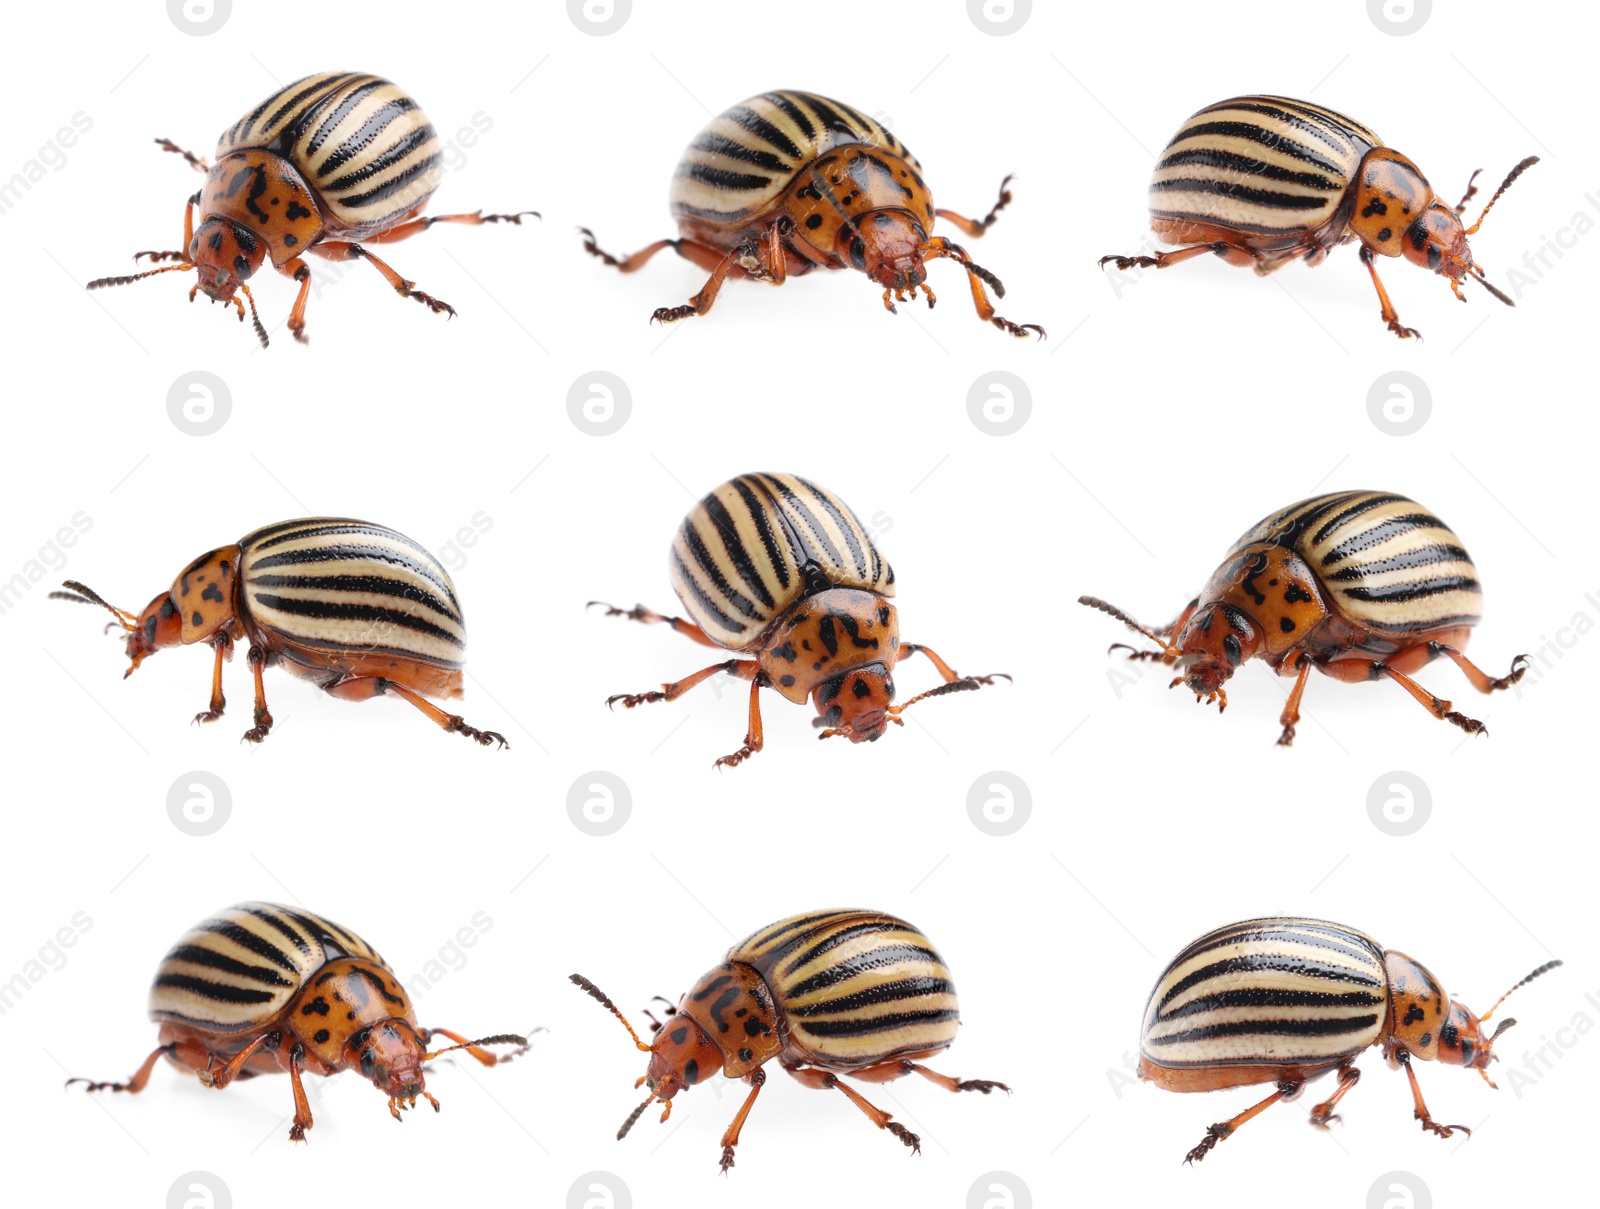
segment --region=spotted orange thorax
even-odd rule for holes
[[[888,709],[896,693],[891,673],[898,658],[900,642],[897,611],[892,603],[879,593],[853,588],[831,588],[805,599],[767,638],[757,658],[776,691],[798,705],[811,698],[821,720],[858,742],[876,740],[888,728]]]
[[[926,269],[922,254],[935,214],[929,190],[914,167],[901,157],[875,146],[849,146],[821,157],[800,173],[783,198],[782,209],[793,225],[793,235],[810,245],[825,259],[835,259],[863,272],[888,289],[908,289],[925,281]]]

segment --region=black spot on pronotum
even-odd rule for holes
[[[1284,594],[1284,600],[1288,603],[1292,604],[1301,602],[1310,603],[1313,599],[1312,595],[1298,584],[1290,584]]]
[[[1440,1031],[1440,1041],[1446,1048],[1455,1049],[1459,1043],[1459,1031],[1454,1022],[1444,1024]]]
[[[1370,217],[1375,214],[1382,215],[1387,213],[1387,205],[1380,199],[1374,196],[1362,210],[1362,217]],[[1367,183],[1371,185],[1370,177]],[[1386,234],[1381,238],[1387,238]]]
[[[747,1035],[753,1037],[761,1034],[766,1030],[764,1025],[758,1020],[754,1018],[744,1021],[744,1028]]]
[[[1388,242],[1392,237],[1392,229],[1388,227],[1384,227],[1378,233],[1377,237],[1380,242]]]
[[[1423,249],[1428,242],[1428,235],[1425,223],[1419,219],[1408,227],[1405,237],[1410,240],[1414,248],[1419,251]]]
[[[313,1039],[316,1044],[325,1044],[330,1038],[331,1034],[329,1030],[325,1029],[320,1029],[314,1034]]]
[[[747,1062],[753,1060],[753,1051],[749,1048],[741,1048],[738,1052],[739,1060]]]
[[[170,619],[176,611],[176,607],[170,597],[163,600],[159,610],[159,615],[162,620]]]
[[[823,224],[823,217],[819,214],[811,214],[805,221],[807,228],[811,230],[816,230]]]
[[[1279,621],[1280,629],[1284,634],[1291,633],[1295,630],[1296,626],[1295,622],[1291,619],[1287,617],[1281,617]]]
[[[1420,1007],[1416,1004],[1412,1002],[1409,1006],[1403,1022],[1406,1026],[1424,1019],[1424,1014]]]
[[[281,237],[285,247],[293,247],[297,246],[299,241],[297,237],[290,233],[286,233]]]
[[[376,1061],[374,1051],[369,1048],[361,1051],[359,1066],[362,1076],[371,1080],[375,1071]]]
[[[147,642],[153,644],[157,627],[157,621],[155,617],[151,617],[146,619],[144,627],[144,637]]]
[[[1428,266],[1431,271],[1437,271],[1442,261],[1442,253],[1439,247],[1436,243],[1430,243],[1427,250]]]
[[[224,597],[220,589],[216,583],[210,583],[201,593],[202,599],[213,601],[220,603],[224,602]]]
[[[1421,1035],[1418,1040],[1419,1047],[1426,1049],[1432,1044],[1432,1034],[1431,1031]]]
[[[792,687],[795,683],[795,676],[786,674],[779,677],[779,683],[784,687]]]
[[[192,612],[191,624],[196,627],[202,626],[204,620],[202,614],[198,611]]]
[[[849,257],[854,268],[865,271],[866,265],[864,244],[861,238],[857,236],[851,240],[849,247]]]

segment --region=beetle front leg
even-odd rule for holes
[[[311,273],[309,267],[303,259],[296,257],[276,267],[279,272],[295,281],[298,285],[298,293],[287,320],[286,325],[297,342],[308,343],[308,338],[304,335],[305,313],[308,304],[311,281]]]
[[[1443,1139],[1449,1139],[1457,1130],[1471,1136],[1471,1129],[1463,1125],[1443,1126],[1433,1120],[1425,1104],[1417,1077],[1412,1067],[1409,1051],[1401,1049],[1396,1051],[1394,1056],[1405,1070],[1409,1080],[1414,1100],[1414,1116],[1421,1124],[1422,1129],[1436,1134]]]
[[[313,1119],[308,1100],[302,1081],[301,1072],[304,1065],[304,1050],[302,1044],[296,1043],[285,1058],[280,1052],[279,1062],[290,1076],[295,1107],[295,1111],[289,1137],[291,1141],[305,1142],[305,1131],[313,1126]]]
[[[193,721],[197,724],[212,722],[223,716],[225,705],[222,674],[224,661],[231,658],[233,651],[233,638],[225,631],[219,631],[212,639],[215,655],[211,696],[208,710],[196,715]]]
[[[258,743],[264,740],[274,724],[274,720],[267,706],[264,689],[263,676],[268,657],[264,648],[252,644],[247,655],[247,661],[252,672],[254,684],[254,727],[242,736],[242,741]]]
[[[734,1149],[738,1143],[743,1126],[766,1080],[765,1071],[759,1066],[745,1078],[752,1088],[750,1092],[722,1137],[722,1153],[719,1170],[724,1174],[734,1166]]]
[[[1238,1128],[1280,1100],[1297,1096],[1302,1086],[1298,1081],[1286,1080],[1279,1083],[1276,1091],[1265,1099],[1224,1122],[1217,1123],[1208,1127],[1206,1137],[1186,1155],[1184,1162],[1190,1164],[1200,1161],[1220,1142],[1232,1136]]]
[[[1511,687],[1520,681],[1528,669],[1530,656],[1524,655],[1517,656],[1506,676],[1497,678],[1490,676],[1475,665],[1457,648],[1441,642],[1430,642],[1427,647],[1433,656],[1446,655],[1460,668],[1474,688],[1485,694]]]
[[[1360,253],[1360,259],[1367,268],[1379,297],[1381,306],[1381,316],[1385,321],[1388,329],[1401,338],[1421,338],[1420,332],[1415,329],[1403,326],[1399,322],[1397,313],[1377,272],[1375,253],[1363,243]]]
[[[529,1051],[530,1047],[526,1040],[521,1038],[510,1038],[523,1041],[520,1047],[504,1055],[498,1055],[483,1048],[480,1043],[469,1040],[466,1036],[451,1030],[440,1028],[435,1028],[422,1032],[422,1039],[425,1045],[430,1043],[433,1036],[443,1036],[456,1043],[481,1064],[486,1067],[507,1063]],[[505,1040],[509,1034],[492,1040]]]
[[[735,767],[754,754],[762,750],[764,742],[759,696],[760,690],[770,685],[770,681],[763,672],[758,671],[751,679],[747,733],[742,747],[731,755],[720,757],[714,762],[714,767]]]
[[[975,221],[950,210],[940,209],[935,211],[937,217],[945,220],[955,225],[971,238],[981,238],[996,221],[999,213],[1012,201],[1012,195],[1008,187],[1013,175],[1009,174],[1002,180],[999,190],[998,199],[984,219]]]
[[[961,680],[970,680],[975,684],[992,685],[996,677],[1011,680],[1010,674],[1000,673],[963,677],[952,668],[935,652],[925,645],[902,642],[899,647],[899,658],[919,653],[927,657],[934,665],[944,682],[949,683]]]
[[[1032,324],[1018,325],[998,315],[988,297],[984,287],[985,282],[994,287],[998,297],[1004,298],[1004,286],[994,274],[974,263],[963,249],[942,237],[932,237],[918,249],[926,259],[949,258],[956,260],[967,272],[974,305],[979,318],[1019,338],[1035,333],[1040,340],[1047,335],[1042,327]]]
[[[1294,665],[1297,670],[1297,677],[1280,717],[1280,724],[1283,728],[1277,743],[1282,746],[1291,746],[1296,733],[1296,726],[1300,717],[1300,704],[1313,663],[1309,655],[1303,654],[1298,657]]]
[[[994,1090],[1001,1090],[1010,1095],[1010,1087],[1002,1082],[986,1080],[962,1080],[936,1072],[915,1062],[901,1060],[887,1062],[849,1072],[849,1077],[867,1082],[886,1083],[915,1073],[952,1093],[975,1091],[987,1095]]]
[[[1360,1071],[1353,1067],[1341,1067],[1338,1072],[1338,1086],[1329,1099],[1315,1106],[1310,1112],[1310,1123],[1317,1128],[1326,1129],[1331,1122],[1340,1119],[1334,1110],[1340,1101],[1356,1084],[1360,1078]]]
[[[645,624],[666,624],[674,631],[681,634],[702,645],[716,649],[722,649],[697,626],[679,617],[659,614],[638,603],[631,609],[625,610],[601,601],[589,601],[585,608],[599,606],[605,609],[605,616],[620,616]]]
[[[876,1126],[893,1134],[915,1154],[920,1154],[920,1137],[892,1119],[891,1115],[875,1107],[856,1091],[840,1081],[837,1075],[829,1071],[786,1064],[784,1070],[805,1086],[819,1090],[837,1089],[862,1111]]]

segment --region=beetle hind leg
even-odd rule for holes
[[[1341,1119],[1334,1110],[1339,1102],[1356,1084],[1360,1078],[1360,1071],[1353,1067],[1344,1067],[1338,1071],[1338,1085],[1329,1099],[1315,1106],[1310,1113],[1310,1123],[1317,1128],[1326,1129],[1332,1122]]]
[[[659,614],[638,603],[631,609],[622,609],[602,601],[589,601],[586,608],[602,607],[607,617],[623,617],[647,625],[662,624],[704,646],[720,649],[699,627],[679,617]]]
[[[999,214],[1013,199],[1008,187],[1013,175],[1008,174],[1001,182],[996,203],[982,220],[969,219],[953,211],[941,209],[935,211],[936,215],[958,227],[966,235],[971,238],[981,238],[997,220]]]
[[[64,1086],[69,1087],[76,1083],[84,1083],[86,1092],[110,1091],[137,1094],[146,1086],[155,1066],[160,1058],[176,1054],[181,1043],[174,1042],[158,1047],[149,1054],[135,1074],[125,1082],[107,1081],[94,1081],[81,1077],[68,1078]]]
[[[785,1064],[784,1070],[805,1086],[819,1090],[835,1089],[841,1092],[877,1126],[894,1135],[915,1154],[920,1154],[920,1137],[892,1119],[892,1115],[875,1107],[852,1088],[841,1082],[838,1076],[830,1071]]]
[[[383,677],[351,677],[324,686],[324,691],[343,700],[359,701],[391,693],[407,701],[445,731],[463,735],[486,747],[496,744],[503,748],[509,747],[507,740],[497,732],[480,730],[467,724],[461,716],[447,713],[411,690]]]
[[[1285,1081],[1279,1083],[1276,1091],[1263,1100],[1226,1121],[1209,1126],[1205,1138],[1186,1154],[1184,1162],[1188,1164],[1201,1161],[1221,1141],[1228,1139],[1243,1125],[1280,1100],[1291,1099],[1299,1093],[1302,1084],[1297,1081]]]
[[[942,1074],[910,1060],[898,1060],[884,1063],[850,1072],[850,1078],[871,1082],[885,1083],[913,1074],[920,1076],[952,1093],[974,1091],[987,1095],[996,1090],[1005,1091],[1009,1096],[1011,1089],[1003,1082],[988,1080],[963,1080]]]
[[[1460,668],[1474,688],[1485,694],[1506,689],[1516,684],[1522,679],[1529,667],[1529,655],[1520,655],[1515,658],[1507,675],[1503,677],[1492,677],[1473,664],[1459,649],[1441,642],[1430,642],[1429,651],[1435,657],[1442,655],[1447,656]]]
[[[1487,728],[1483,722],[1469,717],[1453,709],[1453,703],[1449,700],[1438,698],[1409,677],[1384,664],[1376,664],[1373,669],[1379,674],[1396,682],[1436,718],[1450,723],[1471,734],[1488,734]]]

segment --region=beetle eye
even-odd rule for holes
[[[362,1051],[360,1058],[360,1069],[363,1077],[370,1079],[374,1076],[376,1064],[375,1053],[370,1047]]]

